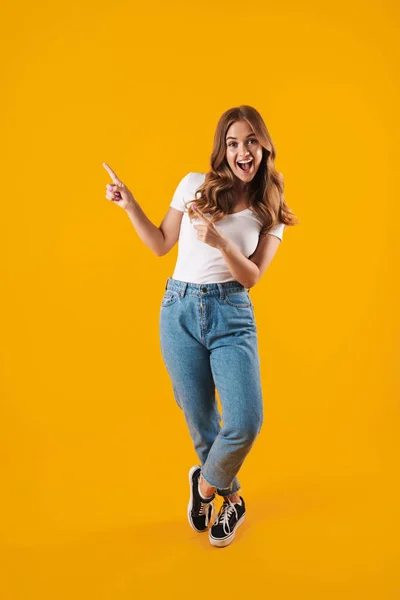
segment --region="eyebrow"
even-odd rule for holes
[[[232,139],[237,139],[236,137],[232,136],[228,136],[226,139],[226,141],[231,138]],[[246,137],[255,136],[254,132],[251,133],[246,136]]]

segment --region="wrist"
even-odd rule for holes
[[[138,204],[136,201],[131,201],[125,209],[126,212],[128,213],[133,211],[137,208]]]
[[[218,249],[221,251],[226,251],[229,249],[230,241],[230,240],[226,238],[222,238],[218,245]]]

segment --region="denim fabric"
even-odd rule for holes
[[[253,307],[248,290],[235,280],[222,283],[199,284],[181,281],[171,277],[167,280],[160,308],[160,340],[162,356],[170,378],[176,403],[183,412],[197,455],[201,463],[203,477],[211,485],[216,487],[218,495],[227,496],[239,491],[241,485],[236,475],[260,431],[263,420],[263,410],[257,332]],[[215,394],[217,389],[222,408],[222,425]]]

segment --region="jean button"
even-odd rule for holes
[[[207,288],[206,287],[202,287],[201,289],[203,292],[207,292]]]

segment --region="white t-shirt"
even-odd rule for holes
[[[203,223],[198,217],[189,221],[188,211],[184,203],[196,199],[195,192],[205,180],[206,173],[190,172],[180,181],[173,196],[170,206],[183,212],[178,244],[178,256],[174,272],[172,277],[178,280],[195,283],[221,283],[235,279],[229,269],[221,251],[198,239],[197,232],[193,225]],[[249,209],[245,209],[236,213],[228,215],[214,224],[229,239],[235,243],[243,254],[248,258],[256,250],[262,225],[257,215]],[[280,223],[268,232],[282,240],[285,224]],[[206,217],[211,218],[207,213]]]

